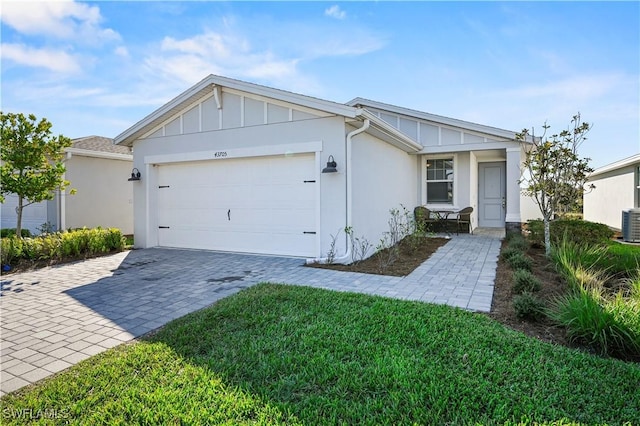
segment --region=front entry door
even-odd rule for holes
[[[478,218],[480,227],[492,227],[501,228],[505,226],[506,203],[505,166],[505,162],[490,162],[488,163],[479,163],[479,209]]]

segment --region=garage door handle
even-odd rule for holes
[[[171,227],[167,226],[159,226],[159,229],[168,229]]]
[[[227,215],[228,215],[228,219],[230,222],[230,209],[229,209]]]

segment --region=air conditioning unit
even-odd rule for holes
[[[622,232],[623,240],[629,242],[640,242],[640,209],[631,209],[627,210],[622,210]]]

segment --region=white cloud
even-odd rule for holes
[[[101,27],[102,16],[98,7],[72,1],[54,1],[32,2],[9,1],[2,4],[2,13],[0,18],[5,24],[26,35],[38,35],[63,39],[73,39],[81,43],[93,44],[120,39],[120,35],[112,29]]]
[[[327,16],[337,19],[341,20],[346,18],[346,12],[342,10],[341,9],[338,5],[333,5],[325,10],[324,14]]]
[[[45,68],[51,71],[65,73],[75,73],[81,70],[80,59],[63,51],[45,48],[41,49],[29,47],[21,44],[6,43],[2,43],[1,48],[3,60],[9,60],[19,64],[34,67]]]
[[[124,46],[118,46],[114,51],[115,54],[120,57],[126,58],[130,57],[130,55],[128,49]]]
[[[187,84],[193,84],[209,74],[219,74],[239,77],[275,80],[282,80],[296,77],[298,58],[279,58],[268,50],[262,51],[252,48],[250,43],[245,38],[208,31],[193,37],[179,40],[169,37],[163,39],[160,46],[160,52],[148,56],[144,62],[149,71],[161,75],[170,80],[178,79]]]

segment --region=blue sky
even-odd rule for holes
[[[579,151],[595,168],[640,152],[640,2],[172,2],[74,2],[70,1],[18,2],[2,1],[1,90],[2,111],[30,113],[50,119],[56,132],[73,138],[96,134],[112,138],[209,74],[217,74],[339,102],[361,97],[510,130],[535,127],[538,135],[545,120],[556,133],[567,127],[573,115],[578,112],[594,127]]]

